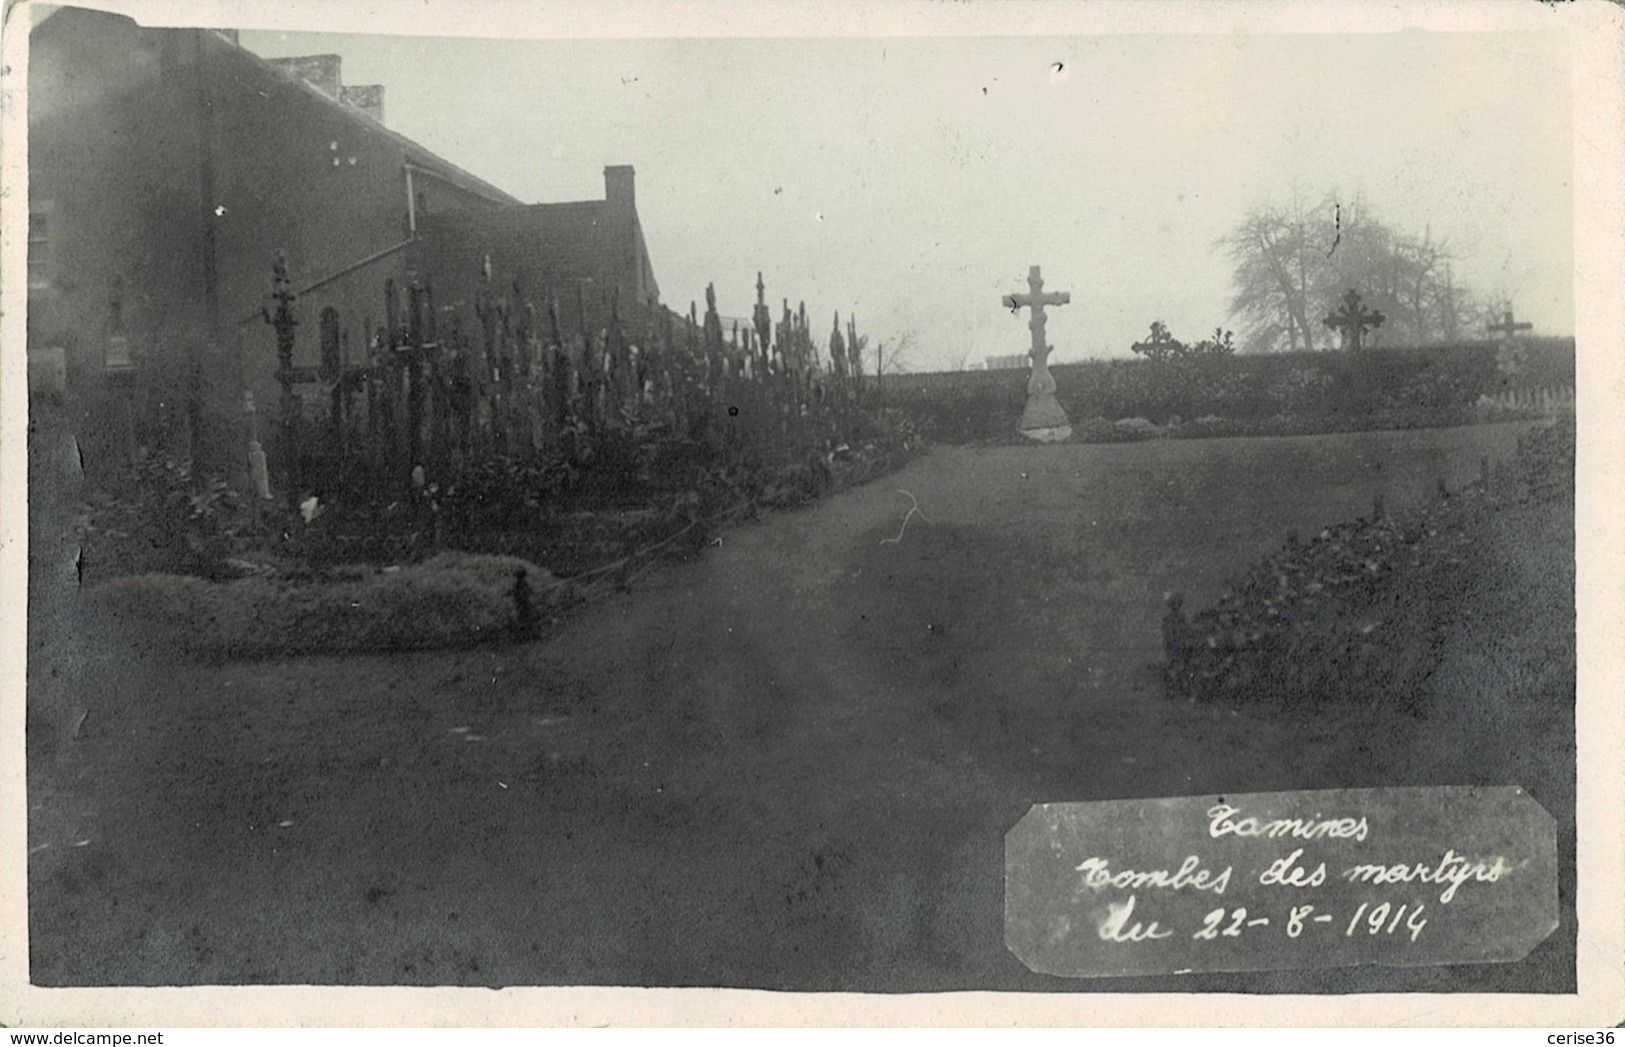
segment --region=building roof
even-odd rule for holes
[[[293,85],[319,99],[353,125],[359,134],[391,141],[401,149],[405,161],[464,190],[499,203],[518,204],[522,201],[436,154],[410,138],[391,129],[356,107],[326,93],[306,81],[291,70],[280,68],[250,51],[214,34],[211,39],[216,48],[247,60],[263,76]]]
[[[236,43],[228,33],[208,29],[203,36],[210,58],[221,62],[230,73],[230,81],[248,90],[299,90],[317,99],[350,125],[357,134],[391,143],[401,151],[405,163],[470,193],[503,204],[518,204],[522,201],[438,155],[408,137],[393,130],[356,107],[326,93],[287,69],[281,68]],[[33,33],[70,33],[85,20],[115,20],[128,23],[146,32],[183,32],[187,30],[147,27],[126,15],[86,8],[63,7],[33,26]]]

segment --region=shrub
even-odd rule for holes
[[[129,471],[104,488],[89,492],[83,515],[88,573],[93,577],[123,573],[166,572],[221,577],[232,574],[226,563],[256,542],[255,511],[245,496],[222,480],[195,474],[190,460],[150,457],[137,461]]]
[[[1092,443],[1116,442],[1131,439],[1131,435],[1119,430],[1112,421],[1101,417],[1096,416],[1086,418],[1074,423],[1073,430],[1073,438],[1079,442]]]
[[[1520,438],[1514,463],[1516,479],[1527,496],[1536,501],[1549,501],[1573,495],[1575,482],[1577,423],[1573,416],[1568,416],[1532,430]]]
[[[1131,344],[1131,352],[1153,361],[1171,361],[1208,356],[1226,356],[1234,354],[1233,333],[1217,327],[1211,337],[1190,345],[1181,342],[1172,336],[1167,326],[1159,320],[1151,323],[1149,340]]]
[[[506,635],[514,625],[513,587],[517,570],[526,569],[531,590],[542,601],[559,596],[549,572],[518,558],[447,552],[420,564],[393,568],[350,567],[335,569],[319,580],[264,576],[216,583],[195,576],[150,574],[114,579],[90,590],[89,609],[126,638],[197,655],[217,657],[370,651],[449,645]]]

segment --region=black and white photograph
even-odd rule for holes
[[[1148,1026],[1181,1001],[1214,1001],[1198,1024],[1301,1024],[1319,1008],[1381,994],[1380,1024],[1573,1023],[1619,989],[1620,789],[1618,478],[1607,472],[1622,385],[1618,98],[1620,21],[1612,4],[925,4],[97,3],[8,7],[5,37],[4,420],[7,801],[4,963],[29,1004],[6,1024],[86,1023],[60,990],[132,989],[107,1021],[167,1014],[146,989],[256,988],[683,989],[671,1002],[532,1013],[534,1023],[684,1024],[703,1020],[830,1021],[974,1022],[970,992],[1003,1023],[1100,1024],[1105,996]],[[274,1010],[214,1011],[219,1025],[310,1021],[284,996]]]

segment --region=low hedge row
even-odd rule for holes
[[[87,611],[112,632],[140,644],[210,658],[395,650],[464,644],[511,635],[521,624],[514,594],[517,573],[523,569],[535,610],[543,609],[563,595],[547,570],[519,558],[448,552],[418,564],[384,568],[352,567],[301,578],[266,574],[217,583],[193,576],[150,574],[116,578],[87,591]]]
[[[1059,401],[1072,419],[1142,417],[1158,424],[1214,416],[1240,422],[1286,417],[1356,420],[1410,413],[1440,416],[1469,410],[1481,398],[1516,388],[1564,388],[1575,384],[1573,339],[1536,339],[1515,343],[1475,343],[1425,348],[1206,357],[1175,361],[1132,359],[1092,361],[1052,366]],[[1021,412],[1029,372],[1018,370],[892,376],[886,379],[886,402],[910,414],[928,437],[938,442],[968,442],[1001,438]]]

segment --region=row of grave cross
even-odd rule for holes
[[[745,328],[743,341],[736,321],[730,338],[724,340],[713,284],[706,288],[707,309],[702,321],[693,302],[688,315],[690,330],[699,332],[705,349],[727,348],[750,355],[757,369],[794,371],[818,367],[804,304],[794,314],[785,298],[782,319],[775,327],[765,297],[765,284],[759,271],[752,327]],[[348,363],[348,339],[341,336],[332,310],[324,310],[320,364],[315,367],[293,363],[298,322],[292,309],[296,299],[284,256],[278,253],[273,264],[273,287],[262,306],[261,317],[276,331],[277,377],[282,387],[284,412],[297,410],[292,387],[306,384],[355,385],[365,377],[368,367]],[[407,363],[437,349],[432,305],[418,301],[418,288],[412,287],[411,317],[413,325],[424,325],[425,331],[390,331],[385,336],[398,358]],[[491,264],[488,257],[482,267],[482,283],[474,305],[488,351],[498,343],[497,328],[507,329],[510,307],[493,292]],[[844,336],[837,310],[829,338],[830,374],[840,379],[862,372],[855,318],[850,316]],[[555,342],[561,342],[556,302],[549,309]],[[611,328],[619,327],[618,304],[611,302]],[[586,318],[578,286],[578,314]],[[500,369],[512,361],[492,361]],[[391,300],[385,310],[393,313],[396,305]],[[393,298],[392,281],[385,296]]]
[[[1032,266],[1029,273],[1029,292],[1005,295],[1002,300],[1004,306],[1016,312],[1025,307],[1030,309],[1031,348],[1029,353],[1036,369],[1041,369],[1053,347],[1047,345],[1045,334],[1047,306],[1064,305],[1071,301],[1068,292],[1045,292],[1040,266]],[[1386,315],[1365,306],[1358,291],[1350,288],[1344,295],[1340,307],[1329,314],[1323,321],[1326,326],[1340,332],[1343,348],[1356,351],[1362,348],[1364,334],[1386,323]],[[1507,311],[1501,323],[1488,325],[1487,331],[1511,337],[1533,328],[1531,323],[1514,321],[1513,312]]]
[[[470,357],[460,352],[443,361],[432,288],[414,284],[404,289],[408,298],[403,316],[399,289],[393,280],[385,280],[386,325],[374,334],[368,321],[368,360],[351,363],[348,338],[333,308],[321,311],[321,360],[315,367],[294,363],[299,322],[294,309],[297,299],[284,255],[274,258],[272,286],[261,305],[260,316],[275,332],[285,475],[298,478],[301,412],[297,386],[322,385],[331,393],[333,434],[342,456],[351,396],[370,389],[368,379],[398,372],[406,378],[408,455],[416,462],[426,389],[425,370],[449,363],[447,404],[454,413],[470,399],[477,379],[469,372]],[[844,336],[838,311],[828,340],[830,359],[826,369],[814,345],[804,303],[793,313],[786,298],[781,321],[775,325],[766,300],[762,273],[758,273],[754,314],[742,332],[736,320],[730,339],[724,337],[714,286],[707,286],[704,319],[691,302],[686,329],[686,349],[667,361],[669,369],[654,395],[671,399],[675,384],[709,396],[721,395],[729,380],[791,382],[799,398],[827,395],[820,373],[834,380],[834,387],[856,394],[861,377],[861,346],[853,316],[848,318]],[[532,375],[533,351],[545,346],[547,371],[562,367],[556,378],[571,388],[562,395],[574,399],[576,379],[592,374],[595,394],[605,382],[637,382],[637,391],[623,390],[629,396],[641,396],[651,356],[622,337],[617,296],[611,296],[609,325],[597,347],[587,330],[582,288],[577,287],[577,310],[583,326],[580,339],[566,339],[561,332],[556,301],[550,302],[551,341],[532,339],[537,329],[533,306],[515,306],[523,298],[516,284],[512,301],[496,293],[490,261],[485,258],[474,304],[495,396],[504,396],[511,379]],[[673,313],[660,310],[663,338],[656,332],[654,345],[681,346],[672,329]],[[448,345],[461,341],[452,331]]]
[[[1343,349],[1360,350],[1364,333],[1382,325],[1387,318],[1381,312],[1365,308],[1358,291],[1351,289],[1343,297],[1341,307],[1327,316],[1324,321],[1325,325],[1341,332]],[[1522,332],[1532,330],[1532,323],[1525,321],[1515,321],[1513,311],[1507,310],[1500,322],[1486,325],[1487,332],[1511,338]]]

